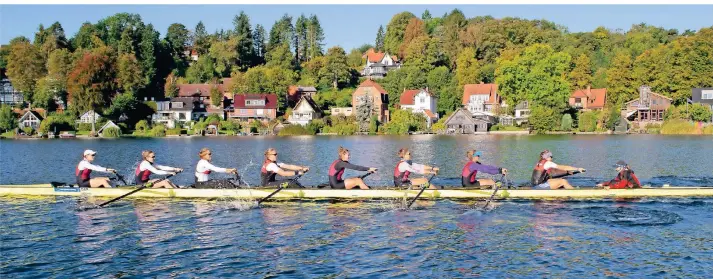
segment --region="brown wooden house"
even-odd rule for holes
[[[644,85],[639,88],[639,98],[630,101],[625,104],[626,118],[631,121],[642,122],[659,122],[664,120],[664,113],[671,105],[672,99],[657,93],[652,92],[649,86]]]
[[[445,120],[446,132],[448,134],[471,134],[477,132],[487,132],[491,124],[487,121],[482,119],[474,118],[472,114],[468,110],[461,108],[457,110],[450,116]]]

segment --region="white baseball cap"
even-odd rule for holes
[[[93,155],[97,153],[97,152],[87,149],[89,150],[85,150],[84,152],[84,156],[91,155]]]

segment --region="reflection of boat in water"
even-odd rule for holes
[[[496,199],[590,199],[615,198],[668,197],[713,197],[713,187],[668,187],[664,188],[611,189],[538,190],[509,189],[497,191]],[[295,189],[284,189],[270,199],[276,200],[305,200],[338,199],[363,200],[414,197],[418,194],[419,190],[381,189],[364,190],[320,189],[311,188]],[[115,197],[123,195],[135,189],[134,187],[102,188],[52,187],[49,183],[35,185],[0,185],[0,196],[78,196],[83,194],[105,197]],[[145,189],[131,195],[131,197],[176,198],[194,198],[199,199],[222,198],[233,198],[252,199],[265,197],[275,190],[270,188],[232,189],[188,189]],[[444,189],[432,190],[426,190],[419,199],[464,199],[476,200],[489,198],[493,190],[467,189],[457,187]]]

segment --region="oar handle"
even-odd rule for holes
[[[279,192],[283,189],[287,187],[291,183],[296,181],[305,174],[303,173],[305,172],[302,173],[295,176],[287,182],[282,184],[278,186],[278,189],[277,189],[273,192],[267,196],[261,199],[257,202],[258,205],[263,202],[267,200]],[[283,188],[283,184],[287,184],[284,186]]]
[[[358,178],[363,179],[374,173],[375,172],[368,171],[367,173],[360,176],[358,176]]]

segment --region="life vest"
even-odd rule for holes
[[[147,169],[142,171],[140,170],[141,168],[142,161],[136,169],[135,172],[135,182],[138,183],[145,183],[149,181],[151,173],[151,171]],[[149,162],[149,164],[153,165],[154,164]]]
[[[331,178],[332,177],[336,178],[337,181],[343,181],[342,176],[344,173],[345,169],[343,168],[339,170],[336,169],[337,162],[338,163],[342,161],[341,159],[337,159],[330,165],[328,174]]]
[[[92,171],[92,170],[87,168],[82,170],[79,169],[79,164],[78,164],[75,170],[75,175],[77,182],[82,181],[82,182],[90,180],[90,175]]]
[[[264,186],[269,182],[275,181],[275,176],[276,178],[277,173],[270,171],[267,170],[267,166],[271,163],[273,163],[272,161],[266,160],[263,164],[261,170],[261,185]]]
[[[404,183],[409,182],[409,178],[410,172],[408,171],[401,172],[399,171],[399,167],[401,163],[409,163],[406,161],[399,161],[396,165],[394,171],[394,180],[395,186],[400,186]]]
[[[464,166],[464,167],[462,171],[462,180],[465,180],[471,183],[474,183],[476,180],[477,170],[471,172],[470,170],[470,166],[476,162],[470,161]]]
[[[550,171],[544,169],[544,165],[548,161],[544,159],[541,159],[536,165],[534,168],[531,179],[531,184],[534,186],[544,183],[550,178],[549,173]]]

